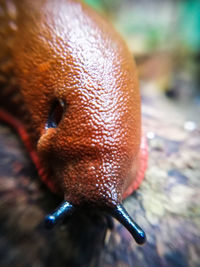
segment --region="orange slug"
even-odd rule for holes
[[[75,0],[0,0],[0,119],[8,123],[16,129],[26,146],[43,182],[54,192],[63,197],[64,201],[55,211],[46,217],[45,224],[50,228],[65,217],[70,217],[77,208],[85,208],[94,209],[111,215],[120,221],[130,232],[138,244],[145,243],[145,233],[130,217],[122,205],[122,200],[133,192],[139,185],[143,179],[147,161],[147,148],[141,134],[141,102],[136,67],[131,54],[123,40],[107,21],[81,1]]]

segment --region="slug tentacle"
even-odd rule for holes
[[[113,208],[106,207],[105,211],[109,214],[111,215],[115,218],[126,227],[126,228],[131,234],[137,243],[141,245],[145,243],[146,241],[146,236],[145,232],[141,229],[142,228],[136,224],[131,218],[125,209],[122,205],[123,204],[120,204]],[[69,217],[73,214],[76,209],[73,205],[66,201],[64,201],[55,211],[45,217],[45,224],[46,228],[51,229],[58,223],[65,219],[63,218]],[[104,212],[104,208],[102,211]]]
[[[72,214],[75,210],[75,207],[73,205],[66,201],[64,201],[55,211],[45,217],[45,225],[48,229],[52,228],[59,222],[63,219],[72,215]]]
[[[111,215],[124,225],[131,234],[137,243],[141,245],[145,243],[146,241],[146,237],[145,233],[131,218],[125,209],[121,204],[119,204],[114,208],[110,209],[110,211]]]

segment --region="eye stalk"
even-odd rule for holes
[[[145,233],[140,226],[135,223],[125,209],[121,204],[119,204],[114,208],[110,209],[110,214],[126,227],[126,228],[131,234],[137,243],[141,245],[145,243],[146,241],[146,235]]]
[[[45,128],[47,129],[52,128],[57,128],[63,116],[63,114],[65,110],[65,104],[63,100],[57,99],[53,102],[53,103],[49,114]]]
[[[146,241],[146,237],[145,233],[131,218],[125,209],[121,204],[120,204],[113,208],[106,208],[106,212],[110,215],[111,215],[115,218],[126,227],[126,229],[130,232],[134,239],[135,239],[136,243],[141,245],[145,243]],[[61,222],[64,218],[69,217],[73,214],[76,209],[73,205],[66,201],[65,201],[53,212],[45,217],[45,224],[46,228],[50,229],[54,227],[57,223]]]
[[[64,218],[69,217],[72,215],[75,210],[75,207],[73,205],[66,201],[64,201],[57,209],[50,214],[45,217],[45,224],[46,228],[50,229],[54,227],[57,223],[61,222]]]

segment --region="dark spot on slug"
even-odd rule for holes
[[[63,116],[64,111],[65,107],[65,105],[63,101],[61,100],[56,99],[53,103],[51,108],[50,111],[45,128],[47,129],[50,128],[57,128]]]

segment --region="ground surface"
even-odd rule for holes
[[[144,182],[136,192],[125,201],[125,206],[134,219],[146,231],[148,242],[142,247],[135,244],[131,237],[124,227],[115,222],[114,230],[108,231],[104,240],[106,221],[95,214],[90,220],[87,215],[76,218],[66,226],[59,227],[51,232],[44,229],[42,223],[44,215],[56,207],[60,200],[51,194],[40,182],[36,172],[18,137],[5,125],[0,124],[0,266],[32,266],[36,267],[51,266],[82,266],[121,267],[136,266],[140,267],[159,266],[200,266],[200,128],[198,116],[200,110],[190,102],[180,105],[176,102],[168,100],[152,86],[143,85],[143,127],[147,133],[149,145],[149,165]],[[196,124],[185,122],[192,119],[196,120]]]

